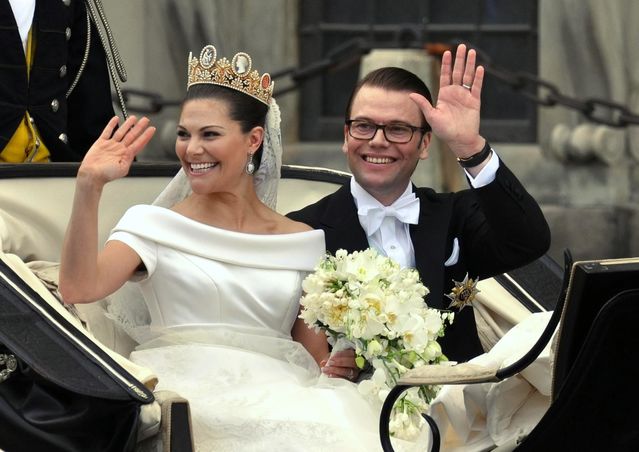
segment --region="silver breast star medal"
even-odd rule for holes
[[[445,295],[451,300],[448,308],[456,308],[460,311],[468,305],[470,305],[480,291],[476,287],[479,280],[477,279],[474,280],[468,277],[468,273],[461,282],[453,280],[455,287],[453,287],[451,293]]]

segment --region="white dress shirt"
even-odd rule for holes
[[[380,253],[395,260],[403,267],[415,268],[415,254],[409,228],[410,224],[416,224],[419,217],[419,203],[411,207],[410,222],[402,222],[394,216],[385,216],[378,228],[378,223],[369,212],[375,212],[376,217],[379,209],[385,209],[383,205],[371,195],[352,177],[350,185],[352,195],[358,210],[358,216],[362,227],[367,235],[369,246],[375,249]],[[499,164],[499,159],[493,151],[486,165],[474,179],[465,169],[467,176],[473,188],[480,188],[494,181]],[[402,195],[389,207],[411,203],[411,199],[418,200],[413,192],[412,183],[409,183]],[[458,244],[447,261],[445,265],[454,265],[457,261],[459,250]],[[458,242],[455,238],[456,245]]]
[[[24,51],[26,55],[26,49],[29,31],[32,25],[36,0],[9,0],[22,42]]]
[[[384,209],[385,207],[356,182],[354,176],[351,180],[351,191],[358,209],[359,221],[367,235],[369,245],[380,253],[395,260],[403,267],[414,267],[415,265],[413,245],[409,233],[409,223],[405,223],[392,216],[385,216],[377,228],[378,222],[373,221],[371,212],[375,209]],[[411,183],[409,183],[404,192],[390,207],[398,204],[403,201],[416,200],[412,213],[413,219],[412,223],[416,224],[419,216],[419,201],[413,192]]]

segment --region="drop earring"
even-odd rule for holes
[[[246,165],[246,169],[245,169],[247,174],[251,175],[254,173],[255,169],[255,165],[253,161],[253,154],[249,154],[248,160]]]

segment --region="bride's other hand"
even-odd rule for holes
[[[79,170],[78,175],[92,180],[101,184],[123,177],[127,174],[135,157],[146,145],[150,140],[155,132],[155,127],[150,126],[150,120],[144,117],[139,120],[134,116],[130,116],[116,131],[115,129],[119,121],[119,117],[113,117],[106,126],[101,135],[90,148],[83,160]]]
[[[332,378],[342,378],[353,381],[358,377],[360,370],[355,361],[355,353],[353,349],[346,349],[333,353],[320,362],[321,369],[323,373]]]

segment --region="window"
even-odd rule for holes
[[[322,1],[302,0],[300,4],[300,68],[326,58],[331,50],[351,39],[362,38],[373,47],[392,48],[409,42],[411,46],[422,46],[427,43],[450,43],[464,40],[489,55],[494,65],[510,71],[523,71],[537,74],[537,0],[421,0],[326,0]],[[302,83],[300,110],[303,116],[300,133],[301,141],[341,141],[343,137],[343,113],[351,90],[359,76],[359,61],[346,61],[337,68]],[[494,142],[536,142],[537,106],[523,97],[501,81],[487,74],[482,95],[482,135]]]

